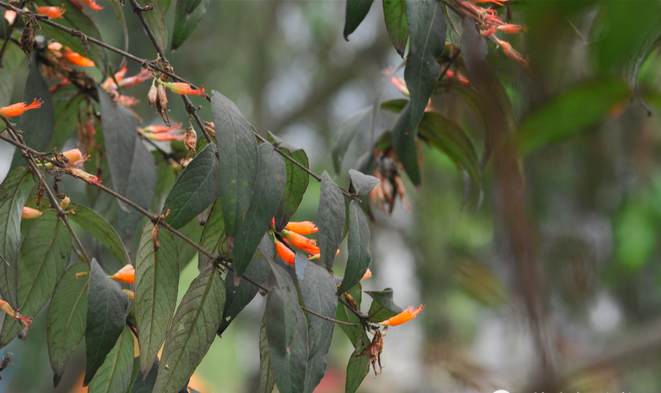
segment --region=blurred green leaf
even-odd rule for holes
[[[348,244],[349,254],[344,278],[337,292],[341,294],[347,291],[359,282],[367,270],[371,261],[371,255],[369,247],[370,235],[369,226],[364,214],[356,201],[351,201],[349,215],[349,233]]]
[[[162,50],[165,51],[168,43],[168,35],[165,17],[165,12],[167,8],[164,9],[160,0],[137,0],[138,4],[143,7],[150,4],[154,7],[147,12],[143,13],[148,24],[153,33],[157,43]]]
[[[341,124],[333,145],[331,152],[334,166],[336,173],[340,173],[342,161],[351,141],[358,131],[360,126],[363,122],[372,112],[372,106],[364,108],[354,113],[345,119]]]
[[[373,189],[379,182],[379,179],[373,176],[364,174],[356,170],[350,169],[349,173],[351,180],[351,188],[359,195],[366,195],[370,193]]]
[[[343,34],[345,40],[349,41],[348,36],[354,32],[364,19],[369,11],[374,0],[347,0],[346,6],[346,10],[345,23]]]
[[[615,224],[615,252],[618,263],[628,271],[638,271],[648,264],[651,260],[653,252],[657,249],[659,224],[650,215],[649,209],[644,204],[638,203],[630,203],[624,208],[617,218]]]
[[[2,57],[2,72],[0,72],[0,89],[3,93],[0,97],[0,107],[8,106],[8,105],[13,104],[10,100],[12,99],[12,95],[15,85],[17,72],[22,69],[22,63],[28,59],[18,45],[7,45]]]
[[[391,136],[392,142],[392,147],[396,154],[411,182],[417,186],[421,184],[420,172],[418,156],[418,152],[416,136],[417,130],[411,131],[409,127],[411,115],[411,105],[409,102],[397,118],[393,127]]]
[[[319,227],[318,236],[318,243],[320,250],[321,263],[325,266],[332,268],[337,250],[341,241],[346,218],[344,198],[340,188],[335,184],[326,171],[322,175],[320,196],[318,212]]]
[[[409,31],[406,14],[406,4],[405,0],[384,0],[383,3],[385,22],[390,39],[394,47],[400,56],[404,57],[405,50],[409,35]]]
[[[177,0],[175,10],[175,19],[171,47],[171,51],[173,52],[179,48],[195,29],[205,13],[210,3],[210,0]]]

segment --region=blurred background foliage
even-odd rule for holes
[[[402,306],[427,304],[416,320],[387,333],[383,358],[383,375],[367,378],[359,391],[436,392],[536,391],[532,387],[562,385],[567,390],[585,392],[626,391],[661,391],[660,365],[661,263],[660,235],[661,223],[661,59],[657,43],[661,34],[661,3],[657,1],[520,1],[507,2],[512,22],[528,26],[528,33],[505,37],[530,60],[530,72],[501,54],[496,70],[512,102],[520,129],[511,138],[519,149],[520,193],[533,247],[530,251],[540,279],[536,288],[543,323],[540,343],[530,328],[513,253],[493,161],[483,170],[484,202],[480,208],[464,203],[464,177],[448,157],[432,148],[423,147],[422,187],[407,186],[413,209],[408,212],[398,201],[390,217],[373,208],[372,240],[374,277],[363,284],[367,291],[395,287],[395,301]],[[269,130],[294,146],[305,148],[314,172],[332,171],[330,149],[343,119],[374,102],[403,97],[382,74],[403,62],[390,43],[383,20],[382,3],[376,1],[366,19],[346,43],[342,36],[345,3],[340,1],[211,1],[206,15],[187,43],[168,57],[178,75],[228,96],[263,136]],[[214,344],[190,384],[201,392],[256,392],[259,367],[258,337],[263,301],[259,296]],[[28,341],[15,341],[3,350],[15,353],[14,365],[3,372],[0,392],[46,392],[52,390],[45,340],[45,310],[37,316]],[[336,333],[327,376],[316,392],[343,392],[344,372],[352,347],[342,333]],[[463,101],[442,95],[435,97],[441,110],[451,112],[480,147],[484,130]],[[104,10],[93,14],[105,41],[123,49],[124,37],[111,2],[101,1]],[[155,58],[155,52],[130,8],[124,8],[130,40],[129,51],[145,58]],[[370,124],[363,124],[345,157],[339,184],[348,185],[347,171],[370,146]],[[56,392],[76,391],[84,361],[82,343]],[[294,220],[316,220],[319,184],[313,181]],[[146,103],[147,83],[130,91],[141,103],[133,109],[149,124],[161,124],[161,120]],[[82,183],[64,179],[62,188],[78,204],[92,203]],[[554,378],[540,379],[539,346],[550,349]],[[196,274],[196,263],[182,262],[181,294]],[[393,127],[394,114],[382,110],[375,128],[377,134]],[[185,108],[173,99],[170,117],[177,122],[185,120]],[[11,156],[4,145],[1,158],[7,170]],[[203,102],[201,115],[210,120],[210,107]],[[112,66],[117,67],[122,59],[109,51]],[[120,266],[108,254],[109,271]],[[130,62],[128,76],[137,73],[139,66]],[[23,87],[28,68],[14,83]],[[172,10],[166,21],[172,29]],[[93,249],[92,238],[82,239]]]

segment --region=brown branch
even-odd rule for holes
[[[346,322],[331,318],[325,316],[317,313],[313,311],[301,306],[300,308],[304,311],[310,314],[325,320],[339,324],[346,325],[346,326],[359,327],[360,325],[353,323]]]

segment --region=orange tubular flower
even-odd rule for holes
[[[282,232],[282,236],[289,242],[296,247],[312,254],[316,254],[319,253],[319,247],[317,247],[316,241],[305,237],[296,233],[284,229]]]
[[[0,300],[0,309],[15,319],[21,321],[25,324],[28,329],[30,329],[33,318],[21,315],[18,311],[14,310],[6,301]]]
[[[407,87],[406,83],[403,78],[394,76],[391,79],[391,83],[402,93],[407,96],[410,96],[410,93]]]
[[[529,69],[528,59],[515,50],[508,42],[499,39],[495,36],[493,36],[494,40],[502,47],[503,51],[506,55],[519,63],[528,69]]]
[[[121,269],[114,275],[109,277],[114,280],[125,283],[135,283],[135,269],[130,265],[126,265]]]
[[[26,105],[25,102],[18,103],[5,107],[0,108],[0,116],[9,117],[19,116],[27,110],[40,108],[43,102],[41,99],[35,99],[30,105]]]
[[[361,279],[360,281],[362,281],[368,279],[372,277],[372,273],[370,269],[367,269],[364,275]]]
[[[417,308],[414,309],[411,305],[404,311],[389,319],[379,323],[380,325],[387,326],[395,326],[400,325],[413,319],[424,309],[423,304]]]
[[[156,125],[152,125],[139,129],[143,132],[155,133],[156,134],[161,133],[173,131],[171,132],[176,133],[183,132],[183,129],[181,128],[182,124],[181,122],[170,127],[166,126]]]
[[[295,253],[290,249],[283,243],[279,241],[275,240],[276,249],[281,258],[291,265],[295,265]]]
[[[80,178],[88,182],[89,183],[99,183],[101,182],[98,177],[76,168],[67,168],[66,170],[72,175],[76,177]]]
[[[163,133],[159,134],[145,134],[146,137],[153,140],[158,141],[183,141],[185,137],[184,135],[179,135],[167,133]]]
[[[60,7],[44,6],[40,6],[42,7],[36,7],[36,10],[38,14],[46,15],[50,17],[52,19],[61,18],[65,12],[64,6]]]
[[[103,7],[98,5],[94,0],[81,0],[81,1],[89,6],[93,9],[98,11],[103,9]]]
[[[134,86],[153,77],[150,70],[142,69],[137,75],[119,80],[118,78],[119,86],[122,88],[126,88]]]
[[[497,30],[507,34],[517,34],[523,31],[527,31],[527,28],[520,25],[509,24],[505,24],[497,27]]]
[[[300,235],[305,235],[318,232],[318,228],[313,222],[309,221],[304,221],[302,222],[290,222],[284,227],[289,231],[296,233]]]
[[[7,20],[9,24],[13,24],[14,21],[17,14],[15,11],[10,10],[6,10],[4,14],[4,15],[5,20]]]
[[[22,218],[25,219],[32,219],[40,217],[43,213],[38,210],[28,207],[24,207],[22,211]]]
[[[71,50],[67,49],[63,54],[64,58],[71,64],[83,67],[94,67],[95,63],[91,60]]]
[[[199,95],[206,96],[206,93],[204,91],[204,86],[196,90],[191,88],[190,84],[184,83],[179,83],[171,82],[173,83],[165,82],[160,82],[165,86],[176,94],[183,95]]]

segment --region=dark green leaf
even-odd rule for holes
[[[168,35],[165,18],[165,12],[167,8],[164,9],[160,0],[136,0],[143,7],[149,4],[153,5],[153,8],[147,12],[143,13],[147,22],[153,33],[160,48],[164,51],[166,50],[168,42]]]
[[[259,393],[271,393],[275,385],[275,381],[272,369],[266,331],[266,314],[265,314],[262,321],[262,325],[260,331],[260,339],[259,343],[260,349],[260,382]]]
[[[70,259],[72,242],[71,234],[53,209],[47,209],[32,227],[22,242],[18,257],[17,276],[17,290],[18,308],[23,315],[34,317],[50,298]],[[4,346],[10,341],[24,328],[23,323],[12,318],[7,315],[0,334],[0,346]]]
[[[18,255],[21,239],[21,224],[22,210],[34,185],[34,179],[28,168],[18,168],[8,174],[0,186],[0,253],[8,263],[0,263],[0,296],[14,308],[18,308],[16,275],[17,269]]]
[[[79,93],[79,91],[74,85],[67,85],[59,88],[51,95],[55,106],[55,131],[50,147],[61,149],[65,142],[71,138],[73,134],[77,129],[78,117],[80,110],[80,104],[85,98],[84,94]]]
[[[366,195],[370,193],[375,186],[379,183],[379,179],[373,176],[367,175],[355,170],[351,169],[350,168],[349,173],[351,180],[351,186],[353,191],[359,195]]]
[[[143,375],[139,371],[139,358],[136,358],[134,364],[134,370],[133,374],[135,377],[133,383],[131,387],[130,393],[152,393],[153,389],[158,373],[159,366],[159,362],[158,358],[156,358],[147,376],[143,378]]]
[[[360,319],[343,304],[339,302],[336,313],[336,319],[346,322],[354,323],[358,325],[357,327],[349,326],[341,324],[338,325],[345,333],[355,347],[359,344],[359,339],[363,330],[360,324]],[[362,301],[362,287],[360,283],[346,292],[353,298],[359,309]],[[347,300],[346,294],[342,294],[341,296],[343,300]]]
[[[370,358],[369,345],[370,347],[370,341],[365,333],[363,332],[360,340],[349,360],[347,367],[345,393],[354,393],[358,388],[366,376],[369,372]]]
[[[461,40],[462,55],[471,82],[480,90],[485,91],[489,89],[493,81],[493,78],[490,69],[488,59],[488,49],[486,39],[481,36],[473,18],[463,18],[461,26],[462,31]]]
[[[567,91],[529,116],[523,123],[516,137],[522,155],[526,155],[544,145],[564,139],[575,132],[580,131],[602,119],[607,112],[615,103],[628,97],[629,91],[626,84],[618,78],[600,80],[575,87]]]
[[[174,239],[179,255],[179,262],[180,270],[192,261],[193,257],[198,253],[198,250],[182,239],[175,235]],[[197,244],[200,244],[200,237],[203,229],[200,225],[198,220],[193,220],[178,231]]]
[[[50,362],[54,375],[54,385],[57,386],[62,376],[69,359],[72,353],[83,338],[85,333],[87,306],[88,276],[76,277],[76,273],[90,272],[87,264],[83,262],[74,265],[67,269],[62,278],[57,285],[50,304],[47,320],[47,340]]]
[[[239,275],[243,275],[259,244],[270,225],[277,209],[286,184],[287,173],[283,159],[274,149],[270,143],[263,143],[259,148],[259,164],[252,197],[242,225],[234,241],[232,254],[235,271]]]
[[[183,171],[172,188],[164,204],[163,211],[170,210],[170,214],[166,217],[166,222],[176,229],[180,228],[206,209],[212,202],[218,198],[220,192],[219,169],[218,161],[216,157],[216,145],[211,143],[198,153]]]
[[[455,12],[449,7],[445,6],[447,28],[446,36],[448,43],[449,43],[457,48],[461,49],[462,23],[464,18]]]
[[[211,101],[213,119],[215,124],[217,145],[219,150],[220,164],[220,179],[222,207],[227,236],[235,236],[238,232],[241,225],[244,213],[248,208],[252,194],[257,168],[258,158],[257,143],[253,133],[252,127],[243,117],[234,103],[220,93],[213,91]]]
[[[343,35],[345,40],[349,41],[348,36],[354,32],[364,19],[369,11],[374,0],[347,0],[346,9],[345,23]]]
[[[89,49],[86,51],[80,38],[71,35],[61,30],[42,23],[41,25],[41,31],[58,42],[70,48],[76,52],[91,59],[101,71],[105,80],[108,70],[108,60],[105,48],[93,44],[89,45]],[[74,6],[66,7],[66,12],[63,17],[58,19],[57,23],[80,31],[89,37],[104,41],[94,22],[81,10]],[[45,5],[59,7],[63,4],[61,0],[38,0],[36,5]]]
[[[341,124],[331,152],[334,166],[336,173],[339,173],[341,169],[341,164],[351,141],[356,134],[359,128],[358,126],[372,113],[372,107],[368,107],[360,110],[347,117]]]
[[[67,217],[72,221],[79,225],[93,236],[99,241],[124,265],[131,264],[131,262],[125,247],[114,228],[100,215],[93,210],[83,205],[71,204],[75,214],[71,214]]]
[[[174,29],[172,38],[171,51],[173,52],[181,46],[182,44],[195,29],[197,25],[205,14],[210,2],[209,0],[177,0],[175,11],[175,16]]]
[[[411,112],[409,126],[411,140],[415,135],[415,131],[423,116],[424,110],[435,87],[437,78],[440,71],[440,66],[436,60],[443,52],[445,45],[446,24],[443,9],[438,1],[406,0],[406,13],[408,22],[410,41],[409,52],[405,72],[405,79],[411,95]]]
[[[392,146],[407,175],[414,185],[418,186],[420,183],[420,172],[417,153],[416,133],[409,128],[411,113],[411,104],[408,104],[399,115],[393,127],[392,134]]]
[[[405,0],[384,0],[383,3],[386,27],[391,41],[397,52],[403,57],[408,39],[409,31],[406,14],[406,4]]]
[[[286,185],[275,216],[275,225],[277,230],[282,230],[286,225],[299,206],[307,189],[309,182],[309,174],[304,170],[289,160],[284,160],[286,166],[287,176]],[[306,168],[309,168],[308,158],[304,150],[292,147],[274,135],[269,132],[268,137],[270,142],[277,146],[286,154],[294,159]]]
[[[405,99],[394,99],[392,100],[386,101],[381,103],[381,108],[384,109],[397,113],[400,113],[405,106],[409,103],[409,100]]]
[[[19,127],[23,132],[24,144],[38,151],[45,151],[49,145],[53,136],[55,124],[54,106],[50,91],[48,86],[41,75],[41,70],[37,61],[36,52],[33,52],[32,59],[30,66],[23,97],[23,101],[27,104],[31,103],[36,99],[41,99],[43,102],[40,108],[17,117]],[[26,163],[18,148],[16,149],[14,155],[11,165],[11,170]]]
[[[371,322],[380,322],[390,318],[400,313],[405,310],[393,303],[393,292],[391,288],[387,288],[383,291],[366,291],[365,293],[372,297],[373,301],[370,307],[369,313]]]
[[[318,237],[318,244],[320,248],[322,265],[332,268],[336,253],[343,235],[344,225],[346,216],[344,198],[340,188],[335,184],[326,171],[322,175],[320,197],[318,213],[319,226]]]
[[[371,255],[369,247],[370,235],[369,226],[363,212],[356,201],[352,201],[350,205],[349,220],[349,237],[348,242],[349,254],[344,278],[337,292],[342,294],[359,282],[367,270],[371,261]]]
[[[177,248],[172,235],[169,231],[161,228],[158,233],[159,248],[155,250],[152,232],[154,225],[148,220],[143,229],[136,256],[135,271],[135,304],[134,309],[139,332],[141,371],[145,376],[151,367],[164,340],[176,305],[179,280],[179,264]]]
[[[246,280],[240,279],[239,284],[236,286],[234,273],[231,269],[227,274],[225,281],[226,300],[223,315],[223,319],[217,333],[220,336],[235,318],[252,300],[256,295],[259,289],[254,285]],[[267,261],[256,254],[249,264],[243,276],[253,281],[265,286],[271,270]],[[264,235],[267,241],[272,241],[268,235]]]
[[[90,272],[87,306],[85,341],[86,345],[87,365],[83,385],[87,386],[103,363],[106,357],[113,347],[124,328],[128,303],[128,296],[121,289],[120,284],[110,279],[95,260],[93,260]]]
[[[318,386],[325,375],[328,367],[328,361],[325,354],[322,352],[327,352],[327,350],[316,353],[309,358],[306,366],[305,385],[305,393],[313,393],[316,387]],[[333,336],[329,335],[325,337],[324,336],[322,346],[324,348],[330,348]],[[311,334],[311,328],[308,328],[308,338]]]
[[[217,270],[209,265],[191,284],[183,298],[175,314],[165,342],[154,390],[155,392],[176,393],[185,385],[211,346],[221,321],[225,300],[225,291],[223,282]]]
[[[23,68],[22,63],[27,60],[26,56],[18,45],[7,45],[2,58],[2,72],[0,72],[0,90],[3,94],[0,97],[0,107],[11,105],[12,93],[16,83],[16,74]]]
[[[216,254],[227,254],[227,248],[225,242],[225,236],[223,214],[223,210],[220,198],[218,198],[212,207],[201,235],[200,246],[211,253]],[[203,270],[205,266],[209,261],[207,257],[201,253],[198,253],[198,269]]]
[[[147,149],[137,135],[136,131],[137,125],[136,119],[132,112],[121,104],[114,103],[106,92],[98,89],[103,125],[103,134],[114,190],[145,209],[150,207],[156,184],[157,170],[153,156]],[[119,235],[124,239],[131,238],[142,216],[142,215],[126,206],[120,206],[119,213]]]
[[[134,340],[133,333],[125,326],[124,329],[110,352],[90,383],[88,393],[125,393],[131,384],[131,379],[133,368]]]

